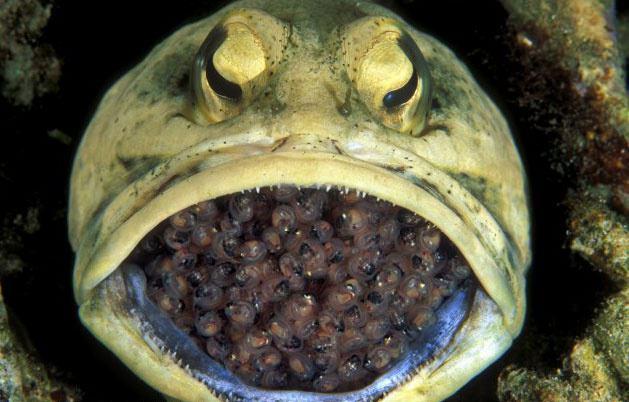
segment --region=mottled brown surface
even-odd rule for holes
[[[551,372],[524,368],[513,365],[508,367],[501,373],[497,394],[502,401],[614,401],[627,400],[627,386],[629,359],[626,352],[629,347],[629,341],[626,335],[629,331],[627,317],[629,307],[626,302],[628,296],[626,290],[615,296],[609,298],[602,310],[594,320],[586,335],[581,339],[576,340],[572,349],[562,361],[562,365]]]
[[[13,104],[21,106],[30,106],[34,99],[57,89],[57,84],[61,75],[61,63],[51,46],[38,42],[39,38],[51,15],[51,5],[37,0],[5,0],[0,3],[0,65],[0,86],[3,96]]]
[[[0,401],[44,401],[57,402],[66,401],[70,402],[80,400],[80,392],[75,386],[69,385],[57,379],[58,373],[55,373],[54,367],[48,367],[41,361],[33,350],[29,348],[28,340],[21,338],[19,324],[11,321],[4,304],[0,289]]]
[[[548,156],[556,171],[571,184],[565,203],[569,213],[566,225],[568,246],[591,264],[593,269],[603,272],[615,283],[603,310],[594,320],[555,372],[539,367],[509,367],[501,374],[498,392],[500,399],[506,401],[567,400],[589,400],[610,401],[627,399],[627,356],[629,352],[627,337],[627,282],[629,278],[629,223],[628,219],[629,157],[629,103],[625,87],[625,71],[622,65],[622,51],[615,38],[616,20],[611,1],[578,0],[572,1],[534,1],[504,0],[503,4],[511,13],[515,60],[522,65],[522,73],[513,82],[520,106],[530,111],[532,124],[549,137],[539,139],[553,144]]]

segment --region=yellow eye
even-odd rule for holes
[[[191,78],[195,113],[210,123],[216,123],[238,115],[255,99],[266,86],[270,77],[280,61],[288,39],[289,28],[287,24],[268,14],[258,10],[240,9],[232,12],[212,29],[198,51],[194,63]]]
[[[385,125],[402,133],[419,134],[427,122],[432,93],[431,79],[428,65],[418,46],[409,34],[402,30],[396,21],[381,17],[365,17],[345,27],[342,32],[344,64],[348,75],[364,103],[380,120]]]

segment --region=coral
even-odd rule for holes
[[[0,400],[21,401],[26,400],[49,401],[78,401],[80,396],[79,391],[57,379],[58,375],[53,367],[42,362],[39,358],[29,347],[29,343],[23,329],[16,320],[16,317],[10,316],[4,303],[1,285],[0,288]],[[35,206],[25,207],[24,212],[13,212],[5,214],[4,219],[0,220],[0,279],[3,284],[6,277],[18,275],[25,268],[25,263],[21,257],[24,253],[24,240],[30,238],[40,230],[40,209]]]
[[[554,373],[545,375],[537,372],[512,366],[508,367],[501,373],[498,386],[498,395],[501,401],[611,401],[626,400],[626,394],[623,399],[620,387],[614,376],[610,371],[605,360],[596,349],[591,338],[587,338],[581,341],[576,342],[569,357],[564,360],[563,368],[559,369]]]
[[[47,367],[26,347],[27,343],[23,342],[17,335],[19,331],[15,329],[15,323],[12,323],[5,307],[1,293],[0,296],[0,400],[7,401],[51,401],[55,402],[66,401],[78,401],[80,396],[77,390],[57,380]]]
[[[35,98],[55,90],[61,74],[61,63],[50,46],[37,43],[50,16],[51,10],[51,5],[44,6],[37,0],[4,0],[0,5],[0,59],[0,81],[3,96],[15,105],[28,106]]]
[[[571,236],[570,247],[593,265],[597,269],[602,271],[611,277],[614,281],[625,285],[629,277],[629,234],[627,216],[613,210],[600,201],[601,197],[596,197],[599,188],[595,187],[578,194],[571,194],[569,198],[570,215],[568,226]],[[603,187],[603,194],[607,192]],[[608,198],[603,195],[603,199]]]
[[[499,377],[498,396],[503,401],[556,401],[589,400],[606,401],[627,400],[629,342],[626,335],[628,331],[629,229],[629,102],[625,87],[625,71],[622,65],[622,52],[616,38],[613,1],[581,0],[502,0],[503,5],[510,11],[516,60],[524,68],[516,86],[519,105],[531,112],[531,123],[554,140],[549,161],[564,179],[571,183],[564,205],[568,208],[567,243],[572,251],[590,263],[594,269],[608,275],[617,290],[611,294],[580,340],[576,340],[562,367],[551,373],[535,364],[528,368],[508,366]]]
[[[23,267],[23,261],[19,256],[22,252],[23,236],[33,234],[39,230],[39,222],[38,218],[39,212],[38,208],[34,207],[29,207],[25,213],[6,213],[0,224],[0,278],[7,275],[19,272]]]
[[[629,334],[629,289],[625,288],[621,292],[609,298],[590,328],[591,337],[596,345],[596,349],[610,362],[612,367],[616,372],[625,387],[629,384],[629,337],[626,335]]]
[[[569,356],[564,359],[562,367],[551,373],[541,373],[542,370],[533,370],[509,366],[500,375],[497,392],[501,401],[612,401],[627,400],[629,396],[627,389],[629,374],[629,354],[629,340],[626,336],[629,330],[629,322],[627,318],[629,291],[625,290],[607,300],[605,307],[601,310],[588,331],[588,335],[582,340],[576,341]]]

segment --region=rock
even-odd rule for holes
[[[61,63],[50,46],[37,42],[50,17],[51,5],[43,6],[39,0],[3,0],[0,4],[0,57],[0,82],[3,96],[10,102],[16,105],[27,106],[31,104],[34,99],[52,91],[56,90],[58,81],[61,75]]]
[[[524,74],[515,81],[518,104],[530,113],[532,122],[553,140],[549,160],[562,179],[570,182],[568,193],[564,204],[568,209],[567,242],[571,250],[590,263],[593,269],[605,273],[614,285],[602,308],[563,361],[563,366],[551,372],[547,367],[507,367],[499,377],[498,396],[502,401],[559,401],[588,400],[605,401],[628,400],[627,389],[629,374],[628,307],[629,253],[629,100],[627,96],[622,49],[617,39],[616,24],[614,2],[610,0],[500,0],[510,14],[515,62],[522,66]],[[619,34],[626,38],[627,26],[623,26]]]
[[[61,382],[51,373],[50,368],[45,366],[27,347],[28,343],[18,337],[19,331],[15,330],[16,325],[11,320],[5,307],[0,288],[0,401],[50,401],[54,402],[67,401],[71,402],[80,400],[80,392],[76,389]]]

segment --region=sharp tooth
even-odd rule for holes
[[[326,185],[326,192],[329,192],[331,188],[331,185]]]
[[[260,187],[256,187],[256,192],[259,193],[260,193]]]
[[[321,186],[320,184],[316,184],[316,186],[315,186],[317,190],[319,190]]]

